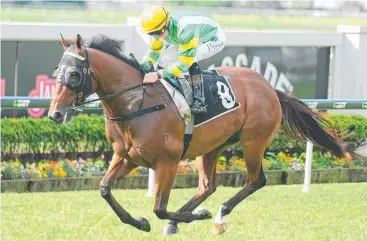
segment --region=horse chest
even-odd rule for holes
[[[149,160],[153,160],[154,158],[150,152],[148,152],[143,142],[138,142],[140,143],[135,143],[127,148],[128,149],[121,150],[121,154],[128,160],[134,164],[138,166],[141,166],[151,168],[154,166],[151,161],[147,161]]]

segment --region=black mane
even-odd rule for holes
[[[140,64],[136,61],[136,59],[129,56],[124,55],[122,52],[119,42],[103,34],[97,34],[87,41],[85,45],[87,47],[95,49],[102,51],[119,59],[123,61],[133,67],[139,70],[141,69],[141,68]]]

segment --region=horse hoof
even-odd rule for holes
[[[174,234],[177,234],[179,232],[177,224],[175,225],[169,223],[169,224],[166,225],[163,230],[163,235],[166,236]]]
[[[202,218],[200,219],[211,219],[212,217],[212,215],[209,210],[205,209],[206,208],[202,208],[198,209],[198,208],[192,213],[198,215]]]
[[[221,224],[214,224],[214,226],[213,231],[215,235],[219,235],[223,233],[227,230],[228,226],[228,224],[227,223],[223,223]]]
[[[142,217],[137,219],[139,220],[139,221],[141,225],[140,230],[147,232],[150,232],[151,228],[149,222],[146,218]]]

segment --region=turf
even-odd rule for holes
[[[251,196],[237,207],[233,211],[228,217],[229,227],[227,232],[217,237],[212,235],[212,224],[210,220],[198,221],[188,224],[179,224],[180,234],[169,237],[169,240],[304,240],[367,240],[367,183],[351,183],[349,184],[338,184],[312,185],[310,193],[301,193],[301,185],[285,186],[268,186]],[[39,241],[48,240],[165,240],[161,233],[166,221],[159,220],[152,211],[154,200],[145,196],[147,190],[114,190],[113,193],[122,206],[131,213],[133,217],[144,216],[149,220],[152,228],[150,233],[142,232],[120,222],[106,202],[102,199],[98,191],[84,191],[49,193],[35,193],[21,194],[9,193],[1,194],[2,201],[1,230],[2,228],[1,240],[35,240]],[[240,189],[220,187],[203,205],[215,215],[220,204],[226,201]],[[195,193],[195,189],[176,189],[172,191],[168,209],[173,211],[179,208]]]
[[[211,16],[217,20],[221,24],[224,29],[228,29],[275,30],[294,30],[303,31],[307,30],[316,31],[336,31],[336,26],[341,24],[362,25],[367,25],[367,18],[347,17],[319,17],[297,16],[249,15],[211,14]],[[126,24],[127,17],[136,16],[140,13],[134,12],[103,10],[60,9],[19,8],[3,7],[1,10],[1,21],[22,22],[73,23],[87,23],[110,24]]]

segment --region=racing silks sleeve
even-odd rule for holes
[[[172,77],[177,77],[183,72],[189,69],[194,62],[197,49],[199,45],[199,35],[197,30],[197,26],[193,25],[187,25],[183,30],[178,37],[180,45],[178,47],[178,58],[177,62],[164,69],[159,70],[160,74],[163,78]]]

